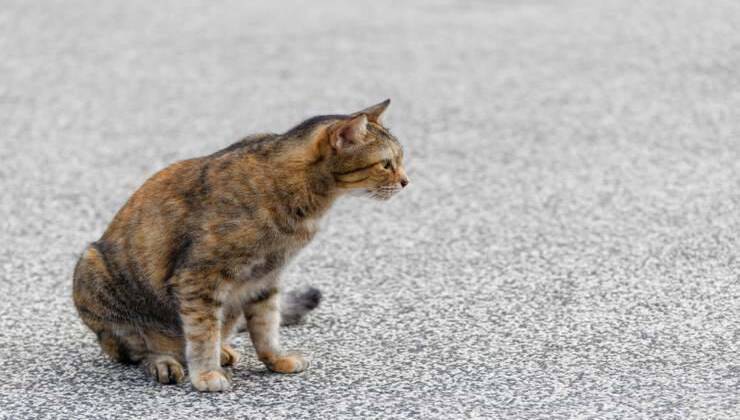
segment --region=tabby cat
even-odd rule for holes
[[[239,322],[245,324],[259,359],[273,372],[296,373],[308,368],[308,361],[299,354],[282,351],[278,332],[281,321],[297,322],[320,302],[320,293],[315,288],[281,295],[279,280],[280,271],[316,234],[318,222],[338,197],[349,192],[363,192],[377,199],[387,200],[409,183],[402,165],[403,151],[398,141],[380,122],[389,104],[388,100],[351,115],[330,115],[311,118],[282,134],[260,134],[251,136],[211,155],[174,163],[145,182],[122,207],[100,239],[85,249],[74,270],[74,303],[83,322],[96,334],[100,347],[111,359],[125,363],[141,363],[154,379],[163,384],[178,383],[184,380],[186,364],[191,384],[200,391],[224,391],[231,386],[230,374],[223,367],[236,365],[240,356],[228,343]]]

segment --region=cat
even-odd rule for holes
[[[313,288],[281,295],[279,277],[281,270],[316,234],[319,220],[339,197],[351,192],[361,192],[379,200],[390,199],[410,182],[403,168],[403,150],[397,139],[384,127],[381,120],[391,100],[387,100],[350,115],[327,115],[310,118],[282,134],[255,134],[211,155],[178,162],[153,175],[125,203],[99,240],[87,246],[76,265],[73,277],[73,300],[81,319],[96,335],[103,352],[118,363],[141,364],[154,379],[163,384],[183,382],[186,367],[191,384],[199,391],[224,391],[231,387],[230,371],[223,367],[234,366],[241,356],[228,344],[238,322],[244,323],[259,359],[273,372],[296,373],[308,368],[308,360],[298,352],[285,352],[280,346],[278,330],[282,319],[293,324],[318,305],[322,294]]]

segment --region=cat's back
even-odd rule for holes
[[[213,192],[217,192],[218,185],[213,185],[212,173],[227,170],[226,164],[233,160],[234,155],[241,153],[252,153],[275,136],[274,134],[262,133],[249,136],[210,155],[175,162],[154,174],[141,185],[118,212],[102,238],[107,239],[122,235],[133,227],[155,231],[177,225],[182,225],[188,219],[199,214]]]
[[[202,180],[206,158],[195,158],[177,162],[170,165],[154,174],[137,189],[117,213],[101,239],[108,240],[114,240],[122,235],[136,231],[149,231],[154,232],[169,228],[182,223],[190,213],[202,200],[202,196],[206,193],[199,184]]]

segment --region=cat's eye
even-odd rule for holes
[[[391,160],[387,159],[382,161],[383,167],[383,168],[387,170],[392,168],[392,164]]]

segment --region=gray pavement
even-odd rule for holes
[[[0,418],[326,418],[740,418],[740,210],[740,1],[529,1],[296,2],[1,1],[0,17]],[[309,115],[353,111],[389,97],[394,100],[387,122],[406,147],[411,186],[389,204],[349,198],[333,209],[322,233],[284,276],[289,287],[314,284],[324,290],[325,302],[304,325],[284,330],[286,346],[313,354],[313,368],[294,377],[266,373],[243,336],[236,341],[245,356],[234,375],[234,391],[218,395],[196,394],[189,385],[158,387],[137,369],[109,363],[77,319],[71,301],[71,269],[84,244],[97,238],[130,193],[156,170],[175,160],[212,152],[251,132],[284,130]]]

